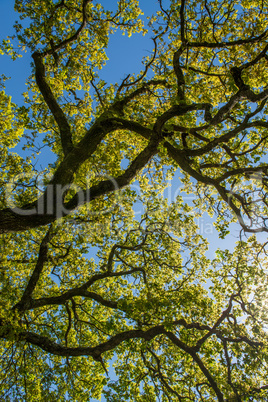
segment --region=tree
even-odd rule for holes
[[[103,396],[109,401],[266,401],[268,387],[267,320],[267,259],[264,235],[267,231],[267,190],[268,166],[265,160],[267,141],[267,59],[267,6],[265,2],[203,0],[189,1],[160,0],[155,5],[155,14],[147,20],[143,18],[137,0],[120,0],[117,5],[88,0],[15,0],[15,8],[20,14],[21,22],[15,22],[16,34],[12,41],[4,40],[0,50],[15,58],[26,50],[32,54],[32,74],[28,79],[24,105],[15,105],[5,92],[3,76],[1,96],[1,201],[0,220],[1,242],[1,332],[1,401],[84,401]],[[99,79],[99,71],[107,61],[106,52],[110,36],[119,29],[129,35],[139,32],[152,37],[152,53],[143,60],[143,71],[127,75],[115,85]],[[218,249],[213,259],[207,257],[208,241],[200,232],[195,218],[206,212],[215,217],[214,224],[222,240],[237,222],[241,229],[234,250]],[[24,158],[11,149],[20,141],[35,154],[50,148],[55,156],[44,171],[40,171],[33,159]],[[162,196],[168,181],[178,171],[183,191],[194,196],[194,203],[188,203],[180,194],[171,204]],[[139,220],[134,213],[137,200],[144,205],[144,212]],[[109,381],[107,369],[113,361],[117,378]],[[134,189],[133,182],[139,184],[139,193]]]

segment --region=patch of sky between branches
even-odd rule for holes
[[[143,37],[142,33],[135,33],[130,37],[123,35],[122,31],[118,29],[114,34],[110,35],[107,51],[108,60],[106,64],[99,73],[100,78],[109,83],[119,82],[129,74],[139,73],[144,67],[141,60],[152,53],[153,49],[153,41],[147,36]],[[140,0],[140,7],[144,14],[138,17],[144,21],[145,26],[147,22],[146,15],[152,15],[159,6],[158,2],[155,0]],[[106,8],[113,9],[111,0],[105,0],[100,3]],[[114,2],[114,12],[116,8],[116,2]]]

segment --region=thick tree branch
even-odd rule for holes
[[[204,110],[206,114],[213,107],[208,103],[197,103],[195,104],[187,105],[183,104],[175,105],[173,106],[157,118],[157,119],[154,125],[154,130],[161,135],[162,129],[165,123],[174,117],[177,117],[182,116],[189,112],[193,111]]]
[[[163,326],[159,325],[152,328],[146,331],[140,330],[131,330],[119,333],[113,336],[107,341],[95,346],[91,347],[66,347],[56,343],[52,341],[47,337],[30,332],[24,331],[20,333],[20,339],[30,343],[39,347],[45,351],[52,354],[60,356],[68,357],[73,356],[92,356],[95,360],[99,361],[102,354],[108,351],[113,350],[124,341],[134,339],[141,339],[150,340],[159,335],[164,333],[165,331]]]
[[[193,348],[188,347],[171,332],[169,331],[165,331],[165,333],[170,340],[177,346],[181,349],[185,351],[186,353],[190,354],[193,359],[197,364],[209,382],[212,388],[215,392],[219,401],[222,402],[224,401],[223,395],[218,386],[216,382],[213,378],[209,371],[206,367],[203,362],[200,358],[193,350]]]
[[[26,308],[33,309],[53,305],[60,305],[64,304],[69,300],[77,296],[82,297],[89,298],[98,302],[101,304],[110,308],[117,308],[119,302],[110,301],[105,299],[101,296],[94,292],[88,291],[88,288],[98,281],[108,278],[125,276],[126,275],[130,275],[136,272],[140,272],[142,270],[139,268],[134,268],[127,271],[109,272],[100,273],[93,276],[81,286],[70,289],[61,294],[57,296],[45,297],[38,299],[31,299],[30,305]]]
[[[36,265],[23,294],[20,301],[13,307],[14,310],[23,311],[27,310],[31,303],[32,293],[33,293],[44,267],[45,262],[48,260],[48,244],[55,234],[53,230],[51,225],[47,232],[40,245],[38,257]]]
[[[67,119],[63,111],[59,105],[51,89],[46,80],[45,73],[45,66],[43,62],[43,58],[41,54],[36,51],[32,56],[35,64],[36,72],[35,71],[36,82],[39,88],[48,107],[52,113],[58,126],[60,131],[61,141],[62,148],[65,155],[66,155],[72,150],[73,146],[72,140],[71,129]]]
[[[181,48],[177,51],[174,53],[173,60],[173,68],[177,78],[178,92],[177,91],[178,100],[183,101],[185,100],[185,96],[184,91],[185,81],[184,76],[180,63],[180,57],[184,49],[181,45]]]
[[[187,40],[186,41],[185,30],[185,20],[184,16],[185,10],[185,5],[186,1],[185,0],[181,0],[181,4],[179,13],[180,15],[180,29],[181,41],[183,45],[185,44]]]
[[[149,161],[157,152],[157,149],[161,138],[154,135],[150,140],[147,146],[140,153],[130,164],[123,174],[113,178],[112,180],[107,180],[103,181],[98,184],[93,186],[87,190],[78,192],[70,201],[65,204],[66,209],[71,210],[75,208],[80,205],[82,205],[86,202],[91,201],[105,194],[105,195],[118,190],[128,185],[131,181]]]
[[[21,231],[48,224],[58,219],[57,212],[60,209],[61,216],[65,216],[72,212],[77,207],[101,196],[117,190],[129,184],[134,177],[156,153],[160,138],[152,137],[153,131],[148,129],[137,123],[118,118],[104,118],[105,114],[98,119],[86,133],[84,137],[67,155],[60,164],[57,169],[44,194],[37,200],[27,205],[12,209],[8,208],[0,210],[0,233],[15,231]],[[59,184],[62,188],[70,186],[73,181],[74,175],[83,162],[87,160],[94,152],[99,144],[106,135],[117,129],[128,129],[142,135],[146,138],[151,138],[147,146],[130,165],[123,174],[115,178],[111,181],[107,180],[89,189],[74,196],[72,200],[65,204],[63,198],[64,194],[57,195],[57,189],[61,191]],[[47,212],[48,204],[50,212]],[[77,201],[80,196],[80,202]]]

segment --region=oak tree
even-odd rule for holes
[[[15,21],[15,37],[3,40],[0,50],[14,59],[30,51],[33,71],[27,80],[23,104],[15,105],[5,90],[3,76],[0,95],[1,177],[0,211],[1,253],[0,337],[1,341],[0,388],[1,401],[88,401],[102,396],[109,401],[266,401],[268,396],[267,311],[267,261],[265,235],[267,231],[267,192],[268,166],[265,158],[268,139],[267,107],[268,9],[266,1],[230,0],[158,0],[153,6],[154,15],[143,15],[139,0],[102,1],[97,0],[14,0],[20,20]],[[148,35],[151,39],[150,53],[144,58],[142,71],[129,71],[114,84],[101,79],[101,69],[109,61],[106,54],[111,36],[121,34]],[[197,220],[205,214],[211,215],[221,240],[235,227],[238,238],[231,237],[235,248],[218,248],[214,257],[208,254],[208,239],[201,233]],[[163,195],[169,179],[181,190],[171,203]],[[43,171],[35,162],[34,156],[41,153],[51,158]],[[32,152],[32,159],[13,149],[19,143]],[[144,208],[141,216],[134,215],[138,204]],[[194,198],[191,203],[185,194]]]

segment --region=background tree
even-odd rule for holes
[[[32,53],[32,74],[27,81],[24,106],[13,104],[1,85],[1,163],[2,167],[0,224],[1,236],[1,376],[0,389],[2,399],[8,401],[64,400],[85,401],[103,394],[107,401],[256,401],[267,401],[267,269],[266,244],[256,234],[267,231],[267,184],[268,166],[265,160],[267,141],[267,35],[267,5],[262,1],[158,1],[154,16],[150,17],[146,27],[137,0],[120,0],[118,4],[85,0],[16,0],[15,5],[23,24],[16,22],[15,45]],[[109,44],[110,35],[119,29],[129,36],[138,31],[152,37],[153,53],[143,60],[144,69],[138,74],[129,74],[115,86],[99,79],[98,72],[107,61],[105,50]],[[216,216],[215,225],[222,239],[227,235],[229,223],[239,221],[241,233],[234,250],[218,250],[212,261],[206,256],[207,240],[200,235],[194,214],[206,212]],[[12,149],[22,138],[35,153],[50,147],[56,158],[43,172],[37,170],[32,161],[16,154]],[[180,195],[171,205],[162,195],[168,180],[179,170],[184,191],[195,195],[194,205],[186,203]],[[20,51],[4,40],[0,49],[15,59]],[[140,220],[135,219],[134,212],[136,200],[144,204],[144,213]],[[113,357],[117,378],[110,382],[107,370]],[[139,196],[130,184],[135,180],[140,186]],[[44,145],[37,149],[41,137]]]

